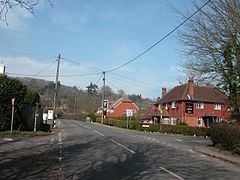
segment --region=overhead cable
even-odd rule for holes
[[[159,40],[152,45],[141,53],[132,59],[121,65],[117,67],[106,71],[107,72],[112,72],[117,70],[127,65],[136,60],[142,56],[156,46],[161,42],[171,35],[173,33],[184,24],[196,14],[210,2],[212,0],[209,0],[200,7],[193,13],[187,18],[172,30],[164,36]]]

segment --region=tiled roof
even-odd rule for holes
[[[174,88],[169,92],[160,100],[155,104],[177,101],[183,100],[190,101],[188,100],[205,102],[220,103],[226,103],[227,97],[227,96],[222,93],[219,89],[210,87],[202,87],[194,85],[193,88],[193,97],[190,97],[188,91],[188,84],[182,84],[184,85],[177,86]]]
[[[123,97],[121,98],[115,102],[113,104],[112,102],[111,108],[113,108],[117,106],[118,106],[119,103],[123,102],[127,102],[132,103],[132,101],[130,101],[127,97]]]
[[[154,106],[151,107],[142,115],[140,119],[148,119],[152,117],[153,116],[157,116],[158,112],[156,107]]]

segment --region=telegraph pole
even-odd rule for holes
[[[77,94],[75,94],[75,98],[74,107],[74,118],[72,119],[75,119],[76,115],[76,110],[77,98]]]
[[[55,84],[54,97],[53,112],[53,121],[54,121],[56,110],[56,104],[57,96],[58,84],[59,72],[60,58],[61,58],[60,55],[59,53],[59,55],[56,61],[57,61],[57,68],[56,77]]]
[[[103,73],[103,87],[102,100],[102,115],[101,124],[103,124],[104,116],[104,106],[105,92],[105,78],[106,72],[105,71],[101,72]]]

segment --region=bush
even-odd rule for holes
[[[220,123],[216,123],[211,126],[209,131],[211,139],[213,143],[213,145],[218,146],[226,150],[229,150],[238,153],[240,153],[240,124],[238,123],[232,123],[222,122]]]
[[[208,130],[207,128],[194,127],[181,125],[171,125],[153,124],[149,124],[149,127],[142,127],[142,125],[139,121],[135,120],[131,120],[130,122],[129,120],[129,129],[141,131],[153,132],[157,132],[173,134],[179,134],[193,136],[207,136],[209,135]],[[122,120],[110,118],[106,118],[105,120],[104,118],[104,124],[121,128],[126,128],[126,124],[127,122],[126,120]],[[101,118],[97,118],[96,121],[96,122],[101,123]]]

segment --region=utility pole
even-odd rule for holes
[[[53,107],[53,122],[55,118],[56,108],[56,102],[57,98],[58,84],[59,72],[60,58],[61,58],[60,55],[59,53],[59,55],[56,61],[57,61],[57,69],[56,76],[55,85],[54,96],[54,100],[53,104],[54,102]]]
[[[105,92],[105,78],[106,72],[105,71],[101,72],[103,73],[103,87],[102,100],[102,115],[101,124],[103,124],[104,116],[104,106]]]
[[[77,98],[77,94],[75,94],[75,98],[74,107],[74,118],[72,119],[75,119],[76,115],[76,110]]]

